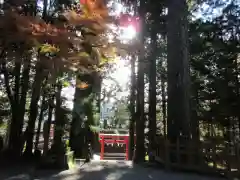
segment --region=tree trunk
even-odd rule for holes
[[[11,121],[9,129],[9,146],[8,148],[11,152],[14,148],[14,144],[17,142],[15,142],[15,138],[13,138],[13,130],[14,126],[13,125],[15,121],[16,123],[15,112],[15,103],[12,90],[10,86],[9,73],[6,64],[6,52],[7,48],[3,49],[0,56],[1,56],[2,63],[1,64],[1,69],[4,75],[4,83],[5,87],[10,103],[12,114]]]
[[[136,113],[136,147],[134,156],[134,160],[136,163],[145,161],[145,144],[144,146],[145,138],[144,130],[145,126],[144,109],[144,67],[144,56],[143,56],[139,58],[138,66],[137,81],[137,90]]]
[[[3,58],[2,64],[2,68],[4,75],[4,80],[6,92],[7,92],[11,107],[12,115],[12,117],[9,129],[9,137],[8,148],[11,152],[9,153],[16,156],[21,156],[21,149],[22,151],[21,144],[22,130],[25,112],[26,96],[28,89],[30,65],[29,61],[31,60],[27,57],[24,62],[23,73],[23,77],[20,82],[22,60],[16,60],[15,64],[14,73],[15,81],[14,87],[14,91],[12,91],[12,90],[9,83],[10,83],[9,76],[4,55],[6,50],[2,50],[1,58]],[[20,90],[21,88],[21,92],[20,94]],[[20,99],[20,95],[21,93],[21,97]]]
[[[26,60],[24,62],[24,66],[22,78],[21,89],[21,96],[19,104],[19,112],[20,112],[18,116],[18,127],[19,131],[18,133],[21,138],[21,141],[20,152],[22,152],[24,143],[24,137],[22,131],[24,123],[25,112],[26,110],[26,105],[27,95],[29,87],[29,80],[31,64],[30,62],[31,58],[28,54],[26,57]]]
[[[48,151],[49,141],[50,135],[50,131],[52,119],[53,109],[54,99],[54,95],[52,95],[49,100],[48,103],[48,118],[46,122],[44,122],[44,127],[43,131],[44,135],[44,145],[43,154],[45,157]]]
[[[11,155],[20,156],[21,154],[20,150],[21,140],[21,135],[22,129],[18,129],[20,128],[19,125],[18,116],[20,112],[21,114],[19,107],[19,94],[20,84],[21,66],[21,61],[17,60],[15,60],[15,66],[13,71],[14,79],[14,86],[12,95],[13,95],[12,115],[12,119],[10,127],[10,138],[9,136],[10,143],[9,143],[11,151],[12,151]]]
[[[86,74],[84,75],[78,75],[76,78],[76,86],[74,98],[73,118],[71,126],[70,135],[70,143],[71,149],[75,151],[74,152],[76,157],[82,157],[83,159],[84,154],[83,154],[85,146],[85,142],[84,125],[84,118],[87,116],[85,107],[85,103],[88,103],[89,99],[88,99],[92,93],[93,91],[93,79],[91,75],[90,74]],[[87,83],[89,86],[85,88],[80,88],[80,83],[82,83],[82,81]]]
[[[45,101],[45,96],[47,95],[43,94],[42,99],[42,103],[40,113],[38,122],[37,131],[35,139],[35,151],[38,150],[39,141],[40,137],[41,130],[43,118],[44,118],[45,106],[46,106]]]
[[[144,50],[144,46],[145,26],[145,1],[141,0],[140,3],[139,10],[139,14],[142,19],[141,22],[141,28],[140,41],[142,44],[141,50],[139,52],[138,66],[137,79],[137,87],[136,112],[136,148],[134,156],[134,160],[136,163],[140,163],[145,161],[145,146],[144,144],[145,140],[144,127],[145,129],[144,104],[144,77],[145,71],[144,66],[146,66],[145,61],[144,63],[145,57]]]
[[[149,129],[148,133],[149,147],[148,153],[149,151],[149,160],[153,160],[152,152],[153,152],[155,148],[156,130],[156,64],[157,54],[156,56],[157,50],[157,33],[153,30],[152,29],[151,36],[151,52],[149,70],[149,112],[149,124],[148,129]]]
[[[57,85],[56,100],[55,117],[55,121],[54,138],[54,144],[59,145],[57,144],[61,144],[63,135],[64,133],[63,129],[64,124],[63,119],[63,113],[61,107],[61,93],[62,85],[60,84]]]
[[[57,85],[56,96],[56,101],[55,116],[55,120],[54,137],[54,141],[52,147],[53,152],[56,156],[56,166],[61,169],[68,169],[68,164],[66,160],[66,151],[65,142],[63,142],[64,129],[65,121],[65,113],[63,108],[61,108],[62,101],[61,98],[61,94],[62,86],[59,81]]]
[[[178,138],[182,140],[189,139],[190,131],[189,122],[190,124],[190,97],[189,93],[190,87],[189,68],[188,45],[188,33],[187,18],[188,12],[186,0],[168,0],[168,16],[167,31],[168,66],[168,109],[168,136],[172,143],[176,143]]]
[[[134,151],[135,141],[134,143],[135,135],[135,115],[136,95],[136,72],[135,74],[136,57],[134,56],[132,56],[131,61],[131,85],[130,100],[130,104],[129,108],[130,112],[129,131],[129,160],[131,160],[133,159]]]
[[[42,15],[44,20],[46,20],[47,14],[48,0],[43,0],[43,14]]]
[[[36,74],[34,80],[32,92],[30,107],[30,114],[28,124],[26,131],[26,148],[25,153],[26,155],[30,155],[32,154],[33,146],[33,139],[35,131],[35,125],[36,119],[38,115],[38,103],[40,96],[41,88],[44,75],[43,70],[42,68],[38,66],[36,70]]]

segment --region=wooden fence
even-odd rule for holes
[[[164,164],[167,170],[175,169],[191,171],[202,173],[210,173],[221,174],[229,178],[240,178],[240,146],[238,145],[233,146],[227,145],[221,145],[214,143],[207,142],[203,142],[195,143],[197,142],[189,143],[182,145],[178,140],[176,144],[172,144],[167,140],[161,140],[156,151],[156,160]]]

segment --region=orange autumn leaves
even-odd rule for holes
[[[46,47],[45,50],[39,52],[45,53],[48,51],[55,53],[56,55],[50,58],[45,56],[41,56],[43,62],[47,64],[50,68],[79,70],[79,68],[87,70],[91,68],[90,59],[95,59],[91,55],[87,56],[80,56],[79,53],[85,51],[84,47],[82,47],[81,43],[87,40],[82,36],[78,36],[75,30],[71,30],[73,26],[82,26],[90,31],[93,31],[98,36],[93,38],[101,39],[100,35],[104,33],[106,29],[105,25],[106,23],[104,19],[109,15],[106,7],[101,0],[87,0],[85,5],[81,7],[79,13],[75,10],[70,10],[62,12],[62,16],[68,21],[63,22],[56,18],[53,24],[47,23],[39,17],[35,17],[21,14],[16,10],[8,9],[0,18],[1,39],[5,45],[13,44],[23,44],[29,47],[35,47],[39,48]],[[106,48],[107,44],[106,41],[102,45]],[[100,54],[104,54],[104,52],[100,52]]]
[[[24,43],[29,45],[30,46],[38,46],[41,44],[47,43],[58,46],[59,45],[63,43],[65,44],[70,43],[70,36],[73,36],[73,33],[68,32],[66,28],[64,28],[64,25],[58,26],[45,23],[43,20],[37,17],[21,15],[17,11],[13,10],[9,10],[4,13],[4,15],[0,17],[0,28],[2,31],[1,35],[3,35],[2,39],[8,44],[15,43]]]
[[[11,41],[12,38],[13,41],[20,40],[28,40],[33,38],[37,40],[41,43],[44,42],[48,42],[52,44],[57,44],[63,41],[71,41],[69,37],[76,36],[67,28],[71,25],[82,25],[87,27],[94,31],[95,24],[101,25],[101,23],[105,24],[104,18],[108,17],[108,11],[102,0],[86,0],[86,4],[82,7],[80,12],[75,11],[75,9],[62,12],[62,14],[68,22],[63,23],[57,20],[52,25],[47,23],[39,17],[35,17],[27,15],[19,14],[18,10],[10,9],[4,12],[4,14],[0,18],[0,29],[4,31],[4,36],[11,37],[9,40]]]
[[[97,0],[80,0],[80,2],[87,10],[89,14],[95,14],[99,17],[101,18],[105,18],[108,17],[108,10],[105,5],[103,1]]]
[[[81,11],[79,12],[72,10],[67,11],[64,13],[63,14],[68,21],[69,22],[73,25],[79,25],[79,24],[83,25],[96,33],[103,33],[106,29],[106,23],[108,19],[109,15],[108,14],[108,10],[102,0],[83,0],[85,1],[81,1]]]
[[[83,90],[89,87],[89,84],[86,82],[82,81],[79,79],[77,79],[76,83],[76,87]]]

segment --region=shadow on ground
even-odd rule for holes
[[[149,168],[144,167],[136,165],[132,166],[131,162],[121,161],[115,161],[99,162],[96,161],[89,164],[88,163],[70,170],[60,172],[54,171],[45,171],[25,172],[25,174],[30,176],[28,178],[24,177],[15,178],[9,177],[4,178],[0,177],[1,180],[60,180],[220,180],[223,178],[215,178],[197,175],[184,173],[172,173],[157,169]]]
[[[130,162],[126,162],[122,161],[114,162],[109,161],[107,162],[92,162],[91,164],[87,164],[72,170],[66,171],[59,173],[47,178],[34,177],[41,180],[219,180],[223,178],[215,178],[197,175],[184,173],[172,173],[163,171],[158,169],[146,168],[136,165],[132,166]]]
[[[60,173],[60,171],[54,170],[50,170],[36,171],[34,165],[21,165],[17,164],[19,165],[15,165],[3,167],[0,168],[0,180],[32,180],[41,178],[42,179],[49,179],[50,177]],[[40,178],[37,178],[38,177]]]

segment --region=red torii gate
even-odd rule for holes
[[[126,153],[125,160],[128,160],[129,159],[128,155],[129,145],[129,136],[128,134],[124,135],[118,134],[99,134],[99,140],[101,144],[101,146],[100,159],[103,160],[104,158],[104,145],[108,143],[111,144],[117,144],[115,143],[126,145]]]

